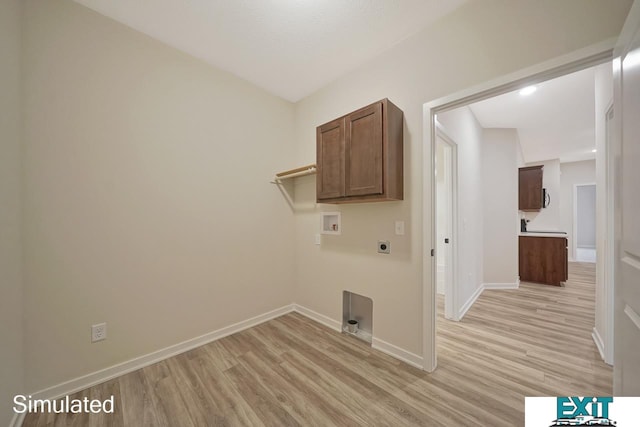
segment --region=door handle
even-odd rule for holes
[[[445,238],[444,241],[445,244],[448,244],[449,242],[449,238]]]

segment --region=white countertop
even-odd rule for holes
[[[557,231],[549,232],[540,232],[532,231],[530,232],[521,232],[520,231],[519,236],[528,237],[547,237],[566,238],[568,233],[564,232]]]

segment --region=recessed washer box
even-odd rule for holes
[[[321,233],[331,235],[340,235],[342,230],[341,225],[341,212],[321,212]]]

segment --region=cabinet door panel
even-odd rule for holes
[[[378,103],[348,115],[346,119],[345,150],[345,191],[347,196],[383,194],[383,166],[382,104]]]
[[[543,202],[542,198],[543,176],[543,170],[542,166],[519,168],[519,210],[534,211],[538,211],[542,208]]]
[[[341,118],[317,128],[317,176],[316,180],[317,188],[317,199],[327,199],[345,196],[344,185],[344,119]]]
[[[562,282],[567,280],[567,238],[539,237],[529,237],[519,236],[519,268],[520,280],[527,282],[541,283],[559,286]]]

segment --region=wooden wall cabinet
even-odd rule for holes
[[[535,166],[519,168],[519,210],[524,211],[540,211],[543,207],[543,165]]]
[[[519,273],[521,281],[540,283],[558,286],[563,282],[568,281],[568,261],[567,238],[563,237],[545,237],[519,236]]]
[[[317,203],[346,203],[403,200],[403,112],[386,98],[377,102],[317,127]]]

